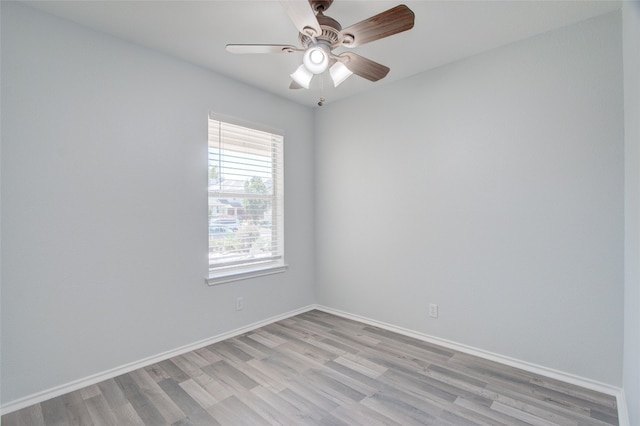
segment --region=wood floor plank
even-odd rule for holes
[[[355,371],[375,379],[389,370],[387,367],[379,365],[365,357],[357,354],[346,353],[337,357],[333,361]]]
[[[185,414],[181,409],[167,394],[159,384],[165,382],[155,382],[145,369],[140,369],[129,373],[130,375],[141,390],[149,400],[157,409],[165,420],[167,422],[171,424],[187,416]],[[164,379],[168,381],[173,379]]]
[[[354,377],[351,375],[345,374],[335,369],[324,369],[313,369],[308,376],[311,383],[314,383],[324,387],[326,389],[330,389],[334,392],[338,393],[351,400],[358,401],[379,391],[379,384],[367,383]]]
[[[234,390],[217,378],[206,374],[192,378],[197,383],[208,393],[215,399],[219,401],[223,400],[233,395]]]
[[[96,385],[104,397],[111,408],[114,409],[129,403],[122,390],[113,379],[108,379]]]
[[[158,364],[154,364],[143,368],[143,369],[157,382],[170,378],[169,374]]]
[[[274,410],[282,420],[282,424],[288,425],[307,424],[315,424],[306,412],[306,407],[296,406],[293,405],[284,399],[278,394],[259,386],[250,391],[258,398],[273,408]]]
[[[184,354],[181,356],[190,362],[194,365],[199,368],[210,364],[211,363],[201,356],[200,355],[197,351],[192,351]]]
[[[328,411],[313,402],[313,397],[308,394],[302,394],[289,389],[279,392],[279,396],[293,406],[300,407],[305,407],[305,411],[310,418],[317,423],[321,423],[327,416]]]
[[[476,413],[479,419],[487,419],[486,423],[491,426],[528,426],[529,424],[515,418],[491,409],[491,404],[487,405],[483,403],[479,403],[475,400],[460,397],[455,401],[455,405],[461,406],[469,411]]]
[[[505,405],[525,413],[530,414],[539,419],[544,420],[552,424],[563,426],[577,426],[578,422],[575,420],[565,416],[560,415],[550,410],[545,410],[535,405],[514,399],[508,398],[504,398],[497,401],[492,404],[492,408],[494,408],[496,404]]]
[[[122,390],[125,396],[145,425],[150,425],[158,424],[159,425],[167,423],[162,415],[137,385],[133,379],[128,373],[115,378],[116,382]]]
[[[41,403],[42,412],[45,423],[48,426],[54,426],[67,425],[68,423],[66,409],[63,402],[62,398],[55,398]]]
[[[181,371],[185,373],[188,377],[186,380],[191,377],[194,377],[198,375],[203,374],[200,368],[197,364],[191,362],[189,359],[182,355],[180,355],[175,357],[171,358],[171,362],[177,366]],[[204,366],[208,365],[207,362]]]
[[[616,400],[595,391],[574,386],[567,386],[567,384],[558,380],[544,377],[532,377],[531,383],[540,387],[551,390],[564,395],[571,396],[578,399],[591,402],[596,406],[600,406],[607,407],[613,410],[617,408]]]
[[[249,337],[270,348],[274,348],[281,344],[286,343],[286,340],[280,338],[270,333],[266,329],[262,329],[255,332],[251,333]]]
[[[135,425],[161,426],[238,425],[357,425],[522,426],[526,425],[585,426],[610,426],[618,424],[615,397],[456,351],[366,324],[319,311],[310,311],[204,347],[2,416],[4,426]]]
[[[92,420],[88,424],[99,426],[117,426],[117,419],[114,413],[110,408],[106,400],[103,395],[98,395],[87,399],[85,401],[86,406]]]
[[[98,385],[94,384],[81,389],[79,391],[83,399],[89,399],[100,395],[101,391]]]
[[[206,348],[201,348],[194,351],[196,353],[202,358],[207,361],[207,364],[211,364],[222,360],[222,357],[210,351],[205,347]]]
[[[345,335],[342,335],[338,333],[332,333],[330,337],[325,337],[321,342],[326,345],[333,347],[336,353],[349,353],[356,354],[360,352],[361,348],[368,347],[365,345],[354,341],[349,343]],[[360,347],[356,346],[359,345]]]
[[[218,401],[194,380],[190,379],[179,384],[182,389],[202,407],[206,409],[216,404]]]
[[[362,401],[362,404],[386,416],[394,419],[404,425],[430,425],[437,424],[437,417],[424,412],[408,404],[401,399],[393,395],[389,395],[382,393],[378,393],[370,397],[368,397]]]
[[[269,355],[268,354],[269,350],[266,351],[256,348],[257,344],[254,345],[246,341],[258,343],[250,340],[252,339],[242,339],[239,337],[235,337],[237,338],[230,339],[229,342],[232,346],[243,353],[247,354],[249,357],[245,362],[252,359],[261,359]]]
[[[211,376],[220,378],[225,383],[237,391],[240,392],[251,389],[257,386],[259,384],[246,374],[234,367],[231,363],[224,360],[203,368]]]
[[[5,426],[20,426],[24,425],[35,426],[44,426],[45,424],[41,406],[41,404],[36,404],[2,416],[1,424]]]
[[[340,329],[335,329],[330,332],[323,341],[330,345],[343,350],[344,352],[357,353],[362,350],[369,348],[373,348],[380,344],[380,340],[368,335],[361,333],[354,334]]]
[[[261,377],[253,377],[256,382],[267,388],[273,388],[279,391],[286,389],[291,381],[276,368],[275,368],[269,363],[264,360],[252,360],[247,363],[247,365],[260,373]],[[263,376],[266,379],[262,379]],[[267,381],[267,383],[263,382]]]
[[[310,383],[306,381],[299,381],[289,385],[288,389],[297,394],[302,395],[308,400],[328,413],[333,412],[336,408],[340,407],[340,404],[322,392]]]
[[[500,402],[495,401],[491,408],[496,411],[506,414],[510,415],[510,416],[525,422],[534,426],[553,426],[558,424],[556,424],[516,408],[509,405],[504,404]]]
[[[263,367],[256,367],[251,362],[239,363],[233,360],[226,360],[232,367],[236,369],[259,385],[269,389],[270,388],[277,389],[278,392],[288,388],[288,383],[281,383],[278,378],[268,374],[270,373]],[[252,361],[258,362],[261,360],[253,360]]]
[[[266,420],[256,413],[244,403],[234,395],[216,404],[208,409],[208,413],[215,418],[218,424],[225,425],[229,425],[248,426],[265,424]]]
[[[511,398],[540,408],[553,413],[560,413],[561,416],[576,419],[581,423],[596,424],[600,422],[592,418],[592,414],[599,409],[609,413],[612,416],[617,416],[616,411],[603,405],[595,404],[592,402],[577,398],[572,395],[562,393],[554,390],[541,388],[536,385],[526,385],[520,382],[516,381],[510,383],[500,380],[499,382],[487,384],[486,389],[491,390]]]
[[[391,387],[403,388],[408,393],[443,408],[451,406],[458,396],[455,394],[438,387],[436,382],[432,383],[428,382],[429,378],[413,377],[407,375],[400,372],[388,371],[379,380]]]
[[[238,341],[245,345],[245,347],[251,347],[253,351],[245,350],[245,351],[252,354],[254,359],[262,359],[268,356],[272,352],[272,348],[265,345],[256,340],[249,337],[249,334],[245,334],[237,337]]]
[[[279,393],[274,389],[265,389],[260,386],[249,391],[238,393],[234,395],[236,397],[249,407],[264,420],[263,424],[276,425],[280,425],[289,423],[293,423],[293,420],[289,420],[284,417],[283,413],[257,395],[259,389],[274,394]]]
[[[402,424],[391,418],[360,403],[352,403],[354,404],[344,405],[338,407],[332,411],[333,416],[348,425],[353,426],[402,426]]]
[[[285,350],[271,353],[268,357],[262,360],[262,363],[267,365],[280,375],[285,381],[294,380],[301,374],[309,370],[310,366],[301,360],[297,359],[297,357],[292,357],[292,352]]]
[[[145,424],[133,407],[131,403],[127,403],[114,408],[113,411],[117,421],[116,425],[142,426]]]
[[[194,424],[211,425],[216,424],[212,416],[191,397],[188,393],[184,391],[174,379],[170,378],[158,383],[159,386],[163,389],[166,394]]]
[[[178,383],[189,379],[191,377],[176,365],[171,359],[168,359],[157,363],[158,367],[162,369],[170,378],[174,379]],[[163,381],[167,379],[161,380]]]
[[[102,382],[97,385],[115,416],[117,425],[144,425],[144,423],[122,391],[113,378]]]
[[[232,344],[230,338],[230,341],[219,342],[214,345],[209,346],[208,349],[212,352],[216,353],[224,360],[228,359],[232,359],[241,362],[246,362],[254,358],[250,354],[246,352],[239,347]]]
[[[71,425],[80,426],[90,425],[92,422],[90,414],[80,392],[77,391],[66,394],[61,397],[66,408],[67,416],[67,423]]]

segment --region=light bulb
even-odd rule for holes
[[[324,60],[325,56],[323,51],[320,49],[313,49],[310,53],[309,58],[311,62],[315,65],[321,65]]]
[[[303,63],[309,71],[315,74],[320,74],[327,69],[329,62],[330,49],[325,43],[316,43],[308,48],[305,52],[303,58]]]

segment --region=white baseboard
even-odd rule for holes
[[[624,390],[625,389],[620,389],[619,393],[616,395],[618,411],[618,416],[619,426],[630,426],[630,422],[628,408],[626,400],[626,396]]]
[[[47,400],[118,376],[194,350],[240,335],[264,326],[308,311],[317,308],[314,304],[250,324],[246,326],[205,339],[168,351],[127,364],[96,374],[39,392],[7,403],[0,407],[0,416]]]
[[[103,381],[206,346],[226,339],[231,338],[281,320],[315,309],[332,314],[364,323],[451,349],[507,365],[537,374],[616,397],[618,410],[619,426],[630,426],[625,395],[623,389],[567,373],[533,364],[450,341],[368,318],[320,305],[311,305],[250,324],[246,326],[202,340],[134,362],[118,367],[15,400],[3,405],[0,409],[0,416]]]
[[[546,377],[561,381],[615,397],[618,409],[619,426],[630,426],[626,402],[623,389],[596,381],[545,367],[490,352],[436,337],[357,315],[324,306],[316,305],[315,309],[377,327],[403,335],[438,345],[447,348],[503,364]]]

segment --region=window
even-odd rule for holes
[[[209,121],[208,156],[209,278],[207,282],[211,285],[256,276],[284,271],[283,168],[283,133],[254,126],[248,127],[235,120],[224,119],[210,114]]]

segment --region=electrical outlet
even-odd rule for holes
[[[433,318],[438,318],[438,306],[439,305],[431,303],[433,304],[429,304],[429,316]]]
[[[244,310],[243,309],[244,306],[243,301],[243,297],[238,297],[236,298],[235,307],[236,311]]]

